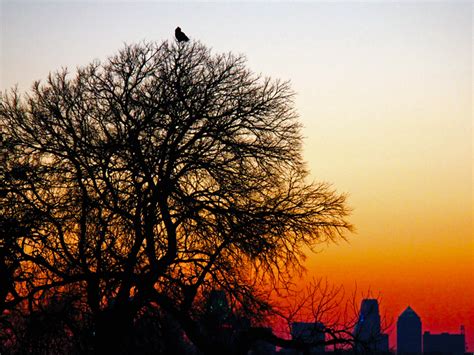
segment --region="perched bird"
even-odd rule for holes
[[[178,42],[185,42],[189,41],[189,39],[184,32],[182,32],[180,27],[177,27],[175,30],[175,36]]]

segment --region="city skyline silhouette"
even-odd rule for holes
[[[459,341],[463,324],[468,352],[474,349],[474,261],[472,171],[472,7],[467,3],[214,3],[29,3],[9,1],[0,3],[0,134],[0,209],[0,299],[2,338],[10,310],[31,312],[31,321],[17,333],[26,334],[43,322],[48,334],[60,333],[58,346],[74,346],[66,340],[73,327],[81,343],[100,345],[97,337],[116,339],[116,348],[132,347],[154,328],[166,341],[149,347],[185,346],[174,335],[184,333],[206,350],[219,342],[194,323],[206,315],[210,330],[217,321],[204,300],[214,289],[228,291],[229,327],[239,329],[220,338],[234,341],[237,332],[243,348],[258,338],[278,343],[291,338],[291,322],[323,322],[316,312],[326,298],[341,313],[351,295],[380,295],[382,319],[392,320],[391,328],[374,331],[392,346],[397,343],[397,317],[420,317],[421,347],[426,334],[427,343]],[[267,333],[271,325],[265,315],[272,310],[287,318],[285,332]],[[407,322],[416,331],[401,336],[412,350],[419,347],[418,324]],[[356,324],[344,323],[348,338],[354,336]],[[55,324],[60,315],[69,321],[70,330]],[[301,352],[308,349],[297,341],[288,345]],[[307,318],[293,311],[303,304]],[[444,332],[454,335],[441,341]],[[169,321],[172,331],[162,328]]]

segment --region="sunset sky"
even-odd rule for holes
[[[338,191],[347,193],[356,232],[337,244],[321,245],[317,254],[307,254],[308,277],[324,277],[349,289],[371,290],[382,298],[382,308],[393,321],[409,305],[421,316],[424,330],[458,332],[461,324],[465,324],[470,352],[474,351],[474,277],[472,101],[472,49],[473,7],[472,2],[287,2],[215,2],[133,2],[91,1],[77,2],[9,1],[1,0],[0,36],[0,87],[2,91],[17,85],[21,92],[27,90],[35,79],[46,79],[48,72],[67,66],[71,71],[96,59],[104,60],[126,44],[144,40],[173,40],[174,28],[179,25],[192,40],[199,40],[217,53],[230,51],[246,55],[250,69],[263,75],[290,81],[297,95],[295,104],[303,124],[304,154],[313,180],[331,182]],[[390,345],[396,346],[393,332]]]

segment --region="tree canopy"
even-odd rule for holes
[[[14,90],[2,95],[0,103],[0,123],[2,139],[0,267],[0,312],[28,303],[32,310],[44,299],[58,293],[74,290],[81,301],[80,311],[90,315],[96,350],[114,343],[117,350],[133,347],[129,334],[139,315],[152,305],[164,318],[170,317],[200,351],[212,352],[213,346],[199,324],[199,318],[204,312],[203,299],[213,290],[224,290],[236,307],[246,314],[260,314],[271,308],[265,294],[277,283],[288,281],[291,274],[301,268],[304,248],[339,237],[351,229],[344,195],[336,194],[328,184],[308,182],[308,172],[302,157],[301,128],[293,102],[294,94],[288,83],[256,75],[247,68],[245,58],[231,54],[214,54],[200,42],[178,43],[163,42],[128,45],[103,63],[96,61],[71,73],[64,69],[50,75],[45,82],[36,82],[29,93],[21,94]]]

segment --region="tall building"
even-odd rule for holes
[[[214,322],[220,325],[229,320],[230,314],[231,313],[229,305],[225,291],[221,290],[212,290],[209,294],[206,307],[207,313],[208,318]]]
[[[325,349],[324,343],[325,339],[325,328],[323,324],[318,322],[314,323],[304,322],[294,322],[291,326],[291,335],[292,339],[300,340],[305,342],[312,343],[320,343],[310,349],[310,354],[320,354],[324,353]],[[299,354],[298,351],[294,353]]]
[[[412,308],[408,306],[399,316],[397,322],[397,354],[421,354],[422,350],[422,325],[420,317],[416,313]]]
[[[465,344],[465,335],[462,331],[458,334],[443,333],[439,334],[432,334],[426,330],[423,335],[423,348],[424,354],[448,355],[463,355],[466,349]]]
[[[377,299],[363,299],[361,305],[359,318],[354,331],[354,335],[357,342],[357,350],[360,352],[382,352],[384,353],[389,351],[388,335],[381,332],[381,325],[378,301]]]

